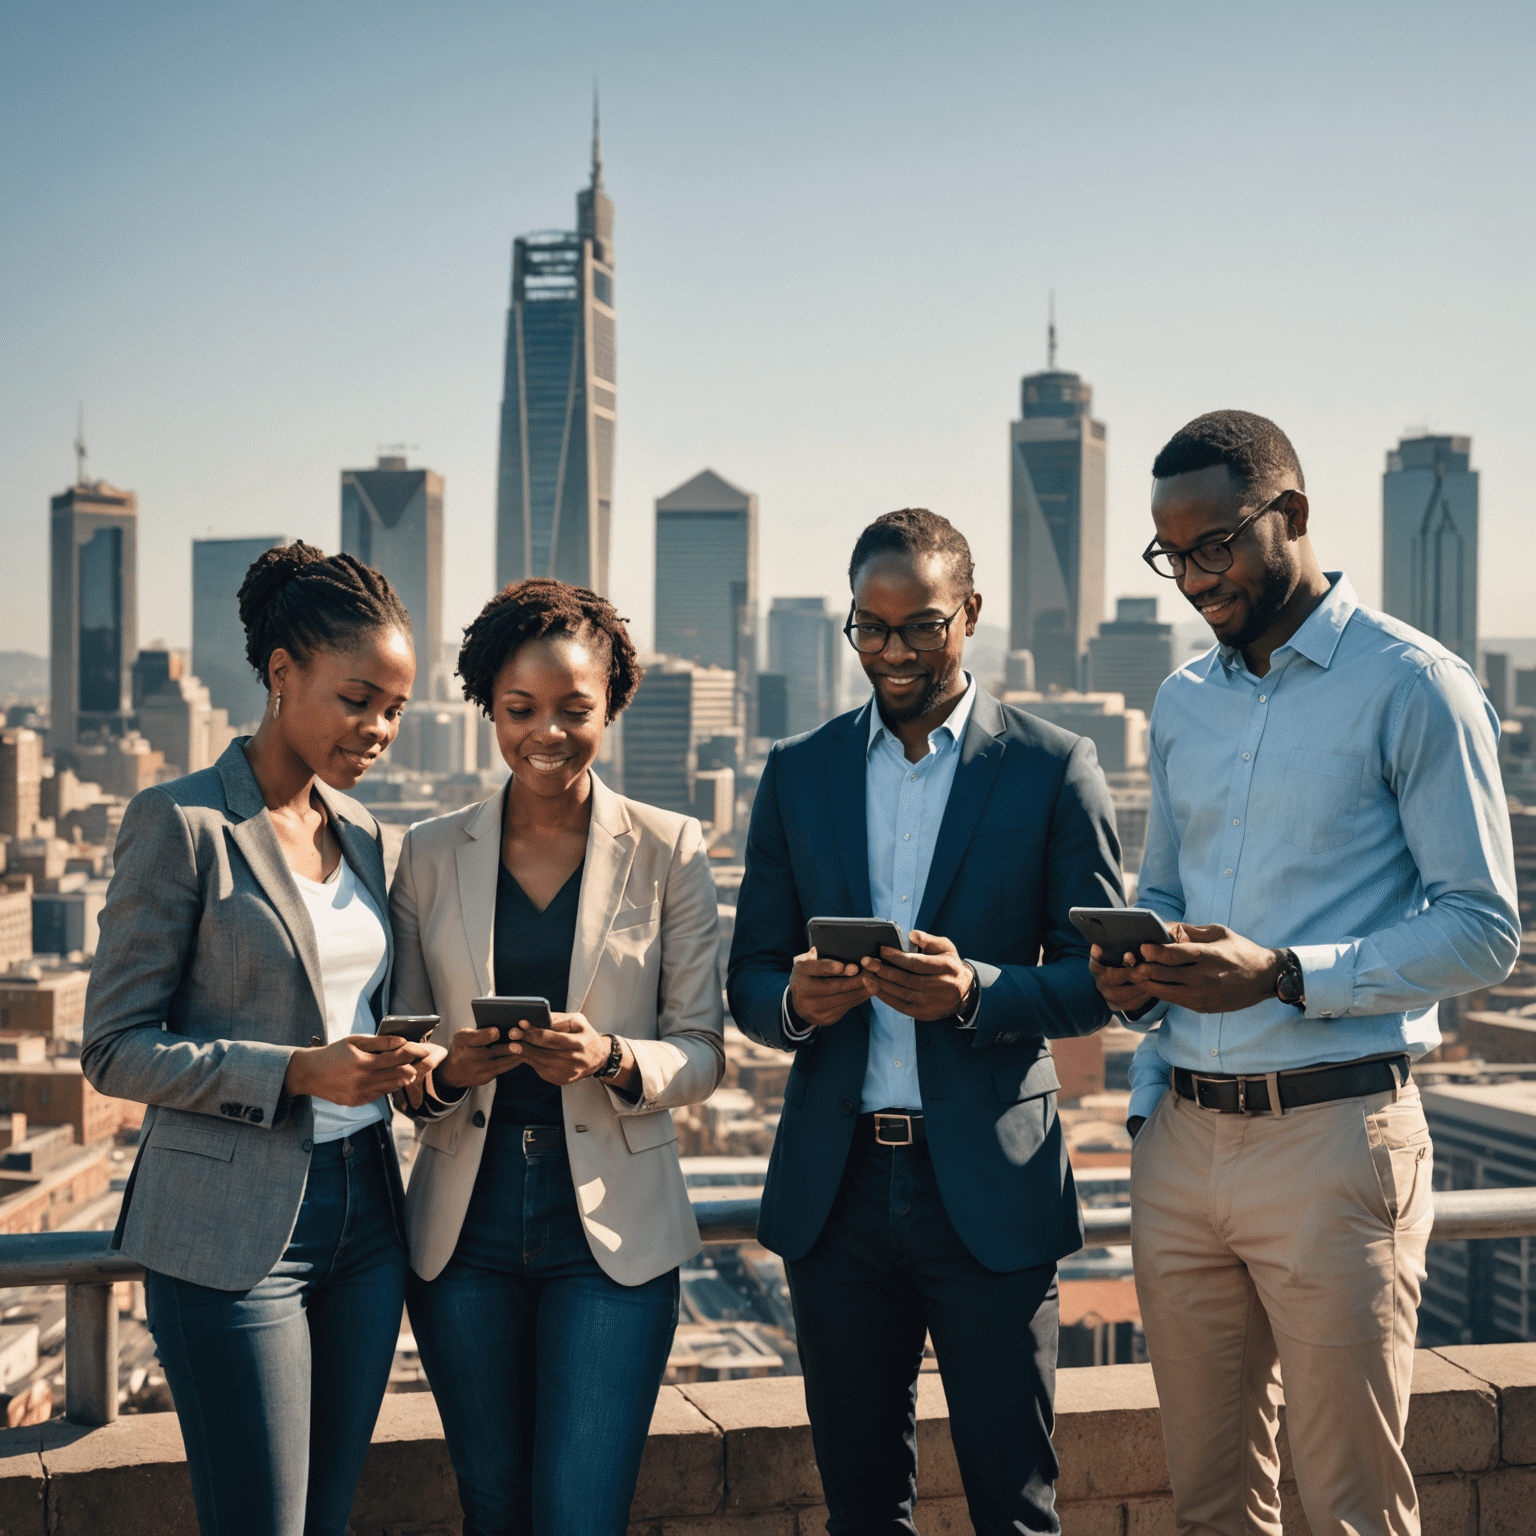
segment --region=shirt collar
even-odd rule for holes
[[[960,743],[973,708],[977,692],[976,682],[970,674],[965,673],[968,686],[947,718],[929,734],[930,745],[939,746],[935,738],[947,732],[957,745]],[[899,740],[884,723],[877,701],[871,697],[869,728],[866,755],[874,750],[884,736],[900,745]]]
[[[1293,650],[1324,669],[1329,666],[1343,632],[1358,606],[1358,599],[1346,575],[1341,572],[1324,572],[1331,585],[1328,593],[1288,641],[1276,649],[1275,657]],[[1245,664],[1241,650],[1220,644],[1216,649],[1222,663],[1230,670],[1243,668]]]

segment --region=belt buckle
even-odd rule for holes
[[[537,1149],[537,1127],[525,1126],[521,1136],[521,1149],[525,1158],[533,1151]]]
[[[876,1113],[874,1117],[875,1140],[877,1145],[888,1146],[907,1146],[913,1144],[912,1119],[911,1115]],[[899,1122],[905,1130],[905,1138],[898,1140],[888,1139],[884,1133],[885,1122]]]
[[[1194,1101],[1198,1108],[1208,1112],[1217,1113],[1223,1113],[1219,1106],[1206,1103],[1202,1096],[1202,1085],[1209,1084],[1213,1085],[1225,1079],[1217,1079],[1203,1076],[1198,1073],[1191,1071],[1190,1075],[1194,1089]],[[1239,1090],[1239,1101],[1241,1107],[1242,1099],[1242,1090],[1240,1085]]]

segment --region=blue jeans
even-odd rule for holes
[[[453,1258],[433,1282],[408,1277],[408,1310],[423,1365],[436,1396],[459,1489],[467,1536],[622,1536],[677,1319],[679,1274],[674,1270],[631,1288],[609,1278],[594,1260],[578,1212],[569,1163],[559,1129],[539,1128],[541,1143],[524,1152],[522,1128],[491,1124],[477,1178]]]
[[[400,1328],[407,1263],[385,1160],[396,1155],[383,1127],[371,1126],[354,1137],[315,1146],[305,1192],[290,1244],[270,1273],[246,1292],[210,1289],[152,1270],[146,1274],[147,1315],[182,1428],[200,1530],[212,1536],[343,1536],[387,1381]]]

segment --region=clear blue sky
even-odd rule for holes
[[[187,643],[191,537],[277,530],[336,548],[340,468],[370,465],[379,445],[403,441],[447,479],[450,621],[461,624],[489,593],[500,371],[513,235],[570,224],[586,172],[591,79],[601,77],[607,187],[616,201],[620,364],[615,597],[650,639],[652,500],[706,465],[761,496],[763,594],[843,596],[846,552],[863,521],[896,505],[930,504],[972,537],[990,620],[1005,621],[1008,439],[1020,374],[1043,366],[1046,293],[1057,290],[1062,364],[1086,375],[1110,432],[1110,595],[1161,590],[1165,618],[1186,619],[1175,593],[1140,567],[1150,458],[1173,429],[1198,411],[1231,404],[1273,415],[1294,438],[1307,472],[1323,564],[1347,566],[1367,602],[1378,598],[1383,453],[1411,425],[1472,434],[1483,481],[1483,633],[1532,634],[1533,365],[1533,13],[1529,4],[840,4],[407,4],[370,0],[245,5],[9,0],[0,11],[0,510],[6,533],[0,647],[46,651],[46,501],[71,480],[76,401],[85,400],[92,472],[140,494],[142,637]]]

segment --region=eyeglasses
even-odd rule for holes
[[[1234,558],[1232,544],[1253,522],[1275,508],[1282,499],[1289,494],[1288,490],[1281,493],[1242,521],[1232,533],[1219,540],[1208,541],[1190,550],[1173,550],[1156,548],[1157,539],[1152,540],[1142,554],[1143,559],[1159,576],[1175,580],[1184,576],[1188,561],[1207,574],[1220,574],[1232,566]]]
[[[963,602],[951,615],[942,619],[917,621],[895,626],[869,622],[855,623],[852,616],[853,608],[843,630],[855,650],[862,654],[873,655],[881,653],[886,649],[893,633],[899,634],[904,645],[914,651],[931,651],[941,649],[946,642],[948,627],[966,606]]]

